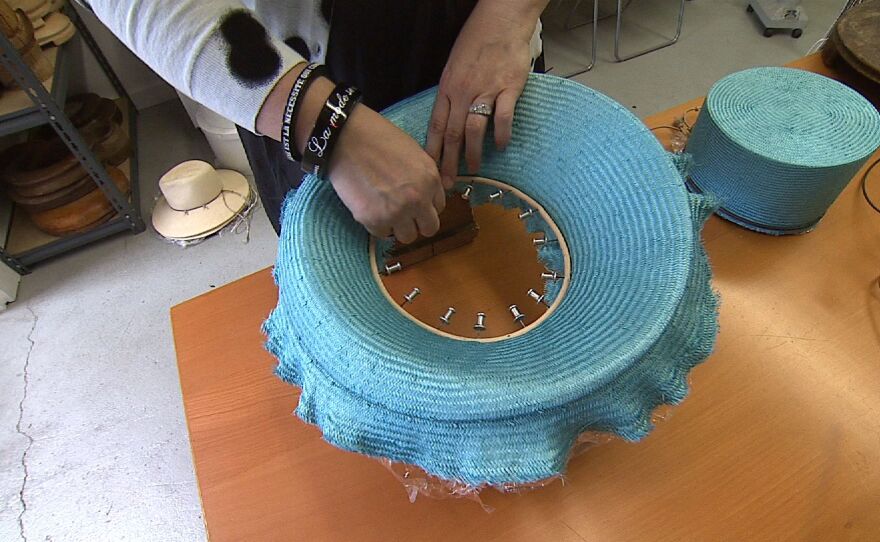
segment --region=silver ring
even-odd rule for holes
[[[488,117],[491,117],[493,113],[493,109],[491,105],[482,102],[471,105],[469,109],[469,114],[475,114]]]

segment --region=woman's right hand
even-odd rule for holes
[[[445,208],[445,195],[437,165],[415,140],[372,109],[360,104],[354,108],[340,134],[329,163],[328,175],[334,189],[357,221],[376,237],[395,236],[400,242],[409,243],[415,241],[418,235],[433,236],[439,229],[439,213]],[[296,78],[307,64],[301,63],[284,75],[265,101],[255,122],[258,133],[280,140],[282,116],[289,92]],[[294,126],[294,140],[298,150],[302,152],[321,109],[335,85],[321,76],[310,85],[305,95]]]
[[[414,139],[376,112],[363,105],[357,105],[343,128],[329,164],[329,179],[341,200],[352,213],[354,218],[376,237],[386,237],[393,234],[402,243],[414,242],[419,234],[429,237],[437,233],[440,227],[439,214],[444,209],[446,197],[437,165]]]

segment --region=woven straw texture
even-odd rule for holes
[[[687,146],[695,161],[690,177],[691,186],[698,191],[714,193],[721,201],[720,215],[747,228],[775,235],[806,232],[814,228],[841,191],[880,144],[880,116],[870,102],[843,84],[817,74],[789,68],[763,67],[735,73],[717,82],[710,91]]]
[[[555,242],[555,233],[549,226],[540,213],[535,213],[523,220],[526,230],[531,233],[540,233],[548,242],[537,249],[537,259],[548,269],[564,277],[564,255],[560,245]],[[487,204],[496,204],[501,205],[506,209],[517,209],[521,211],[532,210],[531,204],[517,197],[511,192],[505,192],[502,198],[494,200],[489,196],[498,191],[497,187],[477,182],[469,184],[464,182],[458,182],[453,189],[453,193],[460,194],[470,187],[471,191],[468,200],[471,207],[475,207]],[[384,269],[385,265],[395,263],[397,258],[389,256],[389,252],[394,248],[395,242],[389,239],[376,239],[376,256],[378,269]],[[562,287],[562,280],[549,279],[544,282],[543,298],[547,305],[551,305],[559,294]]]
[[[527,333],[494,343],[468,342],[442,337],[416,325],[388,304],[371,272],[367,235],[337,198],[329,184],[310,178],[285,201],[275,278],[279,288],[279,304],[265,324],[268,349],[278,357],[278,376],[303,389],[296,414],[321,428],[325,439],[343,449],[418,465],[434,475],[475,485],[531,482],[562,473],[576,435],[588,430],[608,431],[634,441],[648,434],[652,409],[663,403],[676,403],[686,396],[686,373],[710,353],[716,334],[716,299],[710,287],[710,271],[698,237],[701,225],[714,208],[711,199],[686,193],[679,171],[646,127],[627,110],[603,95],[564,79],[532,75],[517,106],[512,141],[505,152],[495,151],[488,136],[480,176],[501,180],[535,198],[553,218],[568,242],[572,267],[570,287],[555,312]],[[436,90],[429,90],[390,108],[385,115],[423,144]]]

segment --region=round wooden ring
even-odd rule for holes
[[[58,176],[69,169],[79,166],[79,161],[74,157],[60,140],[48,141],[42,141],[38,140],[19,144],[10,148],[9,154],[10,160],[7,164],[3,177],[7,183],[17,187],[31,185],[46,182]]]
[[[119,124],[113,123],[107,136],[95,145],[94,149],[96,153],[103,162],[116,166],[125,161],[131,153],[131,144],[130,139],[124,130]]]
[[[101,97],[93,93],[83,93],[68,98],[65,105],[65,113],[73,124],[78,127],[81,126],[93,118],[97,109],[101,104]]]
[[[466,181],[488,184],[512,193],[541,215],[553,232],[558,242],[563,255],[564,266],[561,290],[553,302],[541,316],[524,328],[512,333],[493,337],[479,338],[465,337],[449,333],[431,326],[415,318],[408,312],[390,295],[383,282],[377,266],[376,249],[376,238],[371,238],[369,249],[371,270],[373,275],[379,286],[381,291],[388,301],[396,310],[421,327],[437,335],[457,340],[488,343],[500,341],[521,335],[539,325],[551,315],[559,305],[564,297],[569,286],[571,271],[571,259],[569,250],[562,233],[551,217],[539,203],[523,192],[511,186],[496,180],[479,177],[468,177]]]
[[[39,197],[57,192],[66,188],[74,184],[87,175],[86,171],[78,164],[45,181],[24,185],[9,187],[9,193],[11,198],[18,202]]]
[[[112,205],[100,189],[96,186],[88,194],[74,201],[62,206],[41,212],[30,213],[31,220],[41,230],[51,235],[60,236],[80,231],[114,210]],[[117,188],[124,194],[128,194],[130,187],[128,178],[117,168],[108,165],[107,171]]]
[[[24,200],[17,199],[14,195],[10,194],[10,198],[30,212],[40,212],[59,207],[83,197],[95,189],[95,185],[92,178],[87,175],[65,188],[55,192],[34,198],[28,198]]]

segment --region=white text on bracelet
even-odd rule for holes
[[[320,136],[312,136],[309,141],[308,149],[320,158],[324,155],[328,142],[332,134],[331,128],[337,128],[337,123],[341,117],[347,119],[347,115],[344,110],[351,99],[351,97],[357,90],[350,86],[344,93],[336,93],[335,95],[338,105],[335,105],[328,100],[325,105],[333,111],[329,121],[329,126],[325,127]]]

